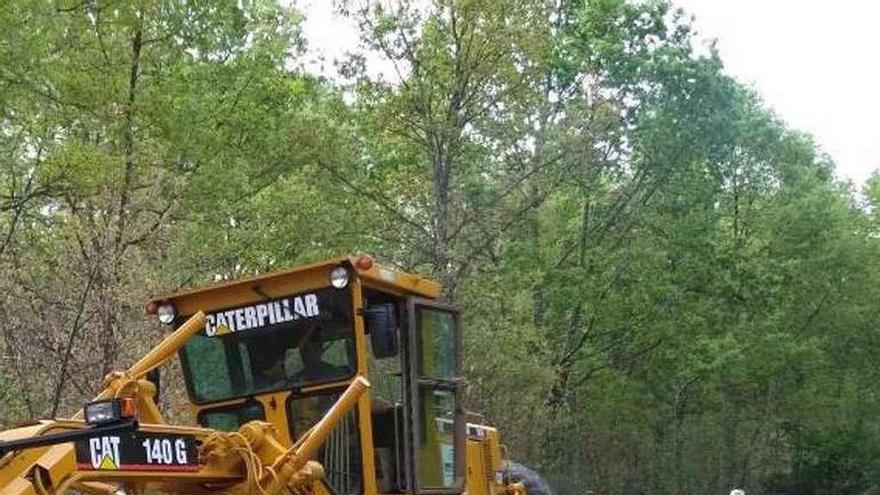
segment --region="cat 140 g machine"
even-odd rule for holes
[[[438,301],[441,287],[427,279],[377,266],[370,257],[362,256],[339,258],[253,278],[238,280],[154,298],[146,306],[171,333],[130,369],[106,376],[103,391],[72,420],[37,420],[0,434],[0,495],[74,492],[100,494],[182,493],[299,494],[413,494],[526,495],[526,489],[510,471],[496,428],[480,425],[462,408],[461,325],[456,308]],[[178,353],[197,427],[166,424],[156,402],[155,370]]]

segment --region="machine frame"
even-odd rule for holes
[[[0,460],[0,495],[60,493],[70,488],[89,493],[113,494],[119,487],[133,494],[146,489],[169,492],[211,493],[257,489],[260,493],[310,493],[330,495],[334,491],[322,481],[325,471],[314,459],[317,451],[350,410],[357,413],[363,495],[378,495],[371,401],[364,308],[366,291],[375,291],[395,297],[406,306],[407,348],[400,356],[401,371],[410,374],[405,380],[410,408],[407,418],[416,417],[420,386],[437,387],[453,391],[457,427],[454,432],[456,486],[442,490],[421,489],[415,464],[416,446],[407,444],[407,481],[404,493],[489,495],[526,494],[521,484],[508,481],[498,431],[490,426],[465,423],[461,401],[464,382],[460,379],[461,323],[456,307],[440,302],[441,286],[424,278],[378,266],[370,257],[339,257],[278,272],[155,297],[146,304],[147,313],[157,314],[170,305],[176,313],[173,332],[127,371],[110,373],[97,400],[131,397],[137,405],[137,432],[191,439],[198,445],[198,469],[181,470],[153,469],[154,465],[136,469],[83,469],[83,463],[77,464],[77,440],[53,443],[43,436],[71,431],[76,439],[87,427],[79,414],[71,420],[45,420],[0,433],[0,454],[3,441],[17,441]],[[232,433],[205,428],[167,425],[154,400],[156,387],[146,376],[178,353],[192,336],[205,331],[206,313],[327,287],[331,271],[341,266],[349,270],[356,364],[354,377],[292,390],[273,391],[219,402],[191,404],[195,419],[207,412],[255,401],[262,405],[266,421],[251,421]],[[455,376],[449,380],[429,380],[416,375],[415,309],[418,305],[447,311],[455,318]],[[341,391],[340,397],[312,427],[303,432],[292,432],[287,410],[292,397],[332,390]],[[417,421],[407,421],[407,438],[411,442],[421,434]]]

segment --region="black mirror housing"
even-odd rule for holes
[[[395,305],[391,303],[383,303],[381,304],[372,305],[364,310],[365,324],[366,328],[370,335],[370,339],[374,356],[379,359],[392,357],[397,355],[399,351],[397,331],[398,327],[397,317]]]

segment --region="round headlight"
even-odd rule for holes
[[[337,289],[341,289],[346,287],[348,285],[350,276],[349,272],[346,268],[342,266],[338,266],[331,271],[330,276],[330,281],[332,286]]]
[[[163,303],[158,307],[157,314],[159,321],[163,324],[167,325],[173,323],[176,316],[176,308],[172,304],[168,303]]]

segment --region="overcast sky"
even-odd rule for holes
[[[873,0],[675,0],[676,4],[696,16],[696,26],[705,38],[717,38],[722,58],[729,73],[754,86],[772,108],[793,127],[809,132],[837,163],[839,175],[860,183],[880,166],[880,83],[880,2]]]
[[[673,0],[676,4],[696,17],[695,26],[703,39],[716,39],[728,72],[743,82],[753,85],[772,109],[793,127],[810,133],[837,164],[839,176],[862,183],[872,171],[880,167],[880,126],[876,123],[880,114],[880,0]],[[344,25],[332,16],[331,0],[295,0],[307,17],[305,33],[311,48],[323,53],[328,62],[356,45],[357,35],[352,25]]]

